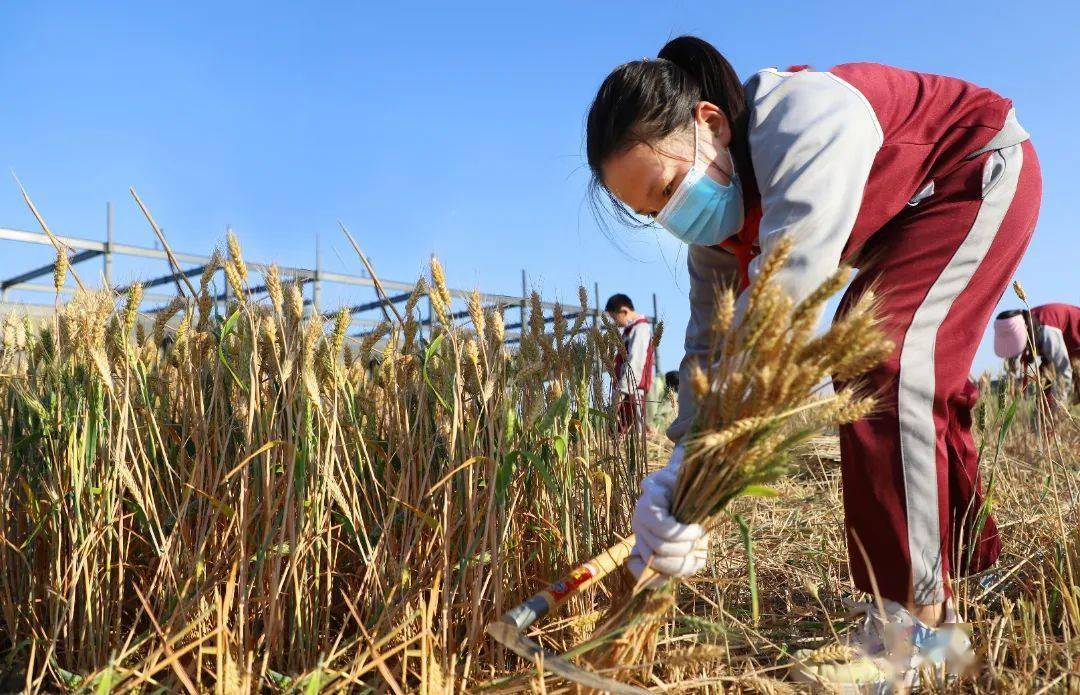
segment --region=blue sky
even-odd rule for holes
[[[578,281],[599,282],[602,296],[622,290],[644,305],[655,291],[668,326],[664,366],[675,366],[687,313],[683,248],[660,232],[616,230],[618,245],[599,231],[586,204],[582,128],[584,113],[601,79],[620,61],[654,55],[668,37],[694,32],[716,43],[744,77],[760,67],[870,60],[966,78],[1011,97],[1040,154],[1046,189],[1039,228],[1019,274],[1033,302],[1080,302],[1076,273],[1080,255],[1073,203],[1080,180],[1076,131],[1079,11],[1075,2],[893,3],[837,2],[799,3],[635,2],[514,4],[312,3],[4,3],[0,11],[0,80],[4,95],[0,121],[0,166],[16,170],[55,231],[75,236],[104,237],[104,201],[115,202],[117,241],[152,245],[152,235],[126,192],[134,184],[179,251],[206,252],[232,223],[252,259],[312,266],[316,233],[320,235],[326,268],[357,272],[357,263],[335,226],[339,218],[352,228],[385,278],[413,280],[433,251],[442,257],[452,284],[495,292],[519,292],[521,268],[546,296],[574,301]],[[48,250],[0,241],[0,276],[49,260]],[[0,183],[0,226],[37,229],[12,183]],[[161,273],[161,265],[129,264],[116,268],[120,280]],[[371,292],[358,287],[326,293],[332,301],[363,301]],[[995,364],[985,340],[975,368]]]

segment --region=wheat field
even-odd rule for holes
[[[147,314],[138,285],[119,297],[107,291],[80,293],[45,322],[5,317],[0,366],[0,692],[371,692],[376,693],[573,692],[573,688],[491,643],[484,625],[568,569],[626,536],[641,476],[667,459],[666,441],[617,433],[609,384],[621,341],[615,328],[585,321],[588,299],[547,325],[536,294],[519,349],[507,350],[503,316],[471,299],[468,319],[453,320],[443,272],[437,261],[397,317],[362,338],[346,337],[349,314],[308,315],[298,285],[269,271],[266,298],[248,297],[249,276],[237,241],[229,239],[228,252],[214,256],[237,298],[223,312],[213,300],[212,271],[162,311]],[[785,656],[800,647],[824,645],[847,626],[841,600],[854,596],[847,578],[835,440],[825,435],[800,448],[794,471],[774,484],[775,498],[740,498],[714,534],[708,570],[683,585],[659,632],[655,657],[632,676],[658,692],[791,692]],[[959,692],[1063,692],[1080,690],[1080,554],[1077,550],[1080,427],[1075,415],[1043,413],[1031,397],[985,379],[975,422],[1006,550],[994,571],[958,582],[961,613],[972,625],[980,668],[940,689]],[[587,641],[629,580],[615,575],[537,626],[533,636],[557,653]],[[430,298],[436,321],[431,335],[422,335],[416,308]]]

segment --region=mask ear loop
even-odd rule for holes
[[[732,185],[737,179],[737,172],[732,152],[730,146],[723,149],[728,156],[730,165],[730,172],[721,172],[728,175],[729,179],[728,186]],[[693,119],[694,127],[694,160],[692,166],[697,168],[699,153],[699,127],[696,118]],[[701,168],[701,174],[706,175],[710,165]]]
[[[699,127],[695,116],[693,119],[694,127],[694,159],[692,163],[693,168],[697,166],[699,157]],[[702,171],[703,175],[706,172]]]

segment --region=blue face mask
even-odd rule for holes
[[[741,188],[732,159],[732,181],[726,186],[720,184],[706,174],[708,163],[700,161],[698,145],[698,127],[695,120],[695,131],[694,162],[667,203],[655,218],[656,222],[673,235],[688,244],[717,245],[740,230],[743,224],[744,214]]]

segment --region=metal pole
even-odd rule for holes
[[[526,270],[522,268],[521,273],[521,288],[522,286],[520,309],[520,323],[519,334],[524,334],[526,324],[526,306],[528,290]]]
[[[431,297],[434,283],[432,278],[432,281],[429,285],[429,290],[427,294],[427,338],[429,342],[434,339],[434,329],[435,325],[433,313],[433,309]],[[429,255],[429,270],[432,264],[431,261],[437,257],[434,252]],[[421,335],[423,335],[423,326],[420,327]]]
[[[223,293],[215,293],[214,303],[220,316],[225,316],[227,311],[228,303],[227,295],[229,290],[227,279],[224,276],[224,271],[220,268],[215,270],[211,278],[212,290],[216,289],[218,278],[218,273],[222,274]]]
[[[657,296],[654,292],[652,295],[653,315],[654,331],[656,323],[659,321]],[[658,344],[654,349],[654,362],[655,372],[657,375],[661,374],[659,346]]]
[[[599,323],[600,317],[599,292],[598,286],[598,282],[594,282],[594,323]]]
[[[227,316],[229,309],[229,298],[231,290],[225,271],[221,269],[222,274],[223,292],[221,293],[222,299],[222,306],[221,310],[222,316]],[[231,225],[226,224],[226,239],[231,232]]]
[[[434,332],[434,328],[432,304],[430,291],[428,292],[426,300],[427,312],[426,322],[427,330],[427,340],[430,342],[433,338]],[[422,339],[424,336],[424,328],[423,324],[420,328],[420,335]]]
[[[113,228],[113,214],[111,202],[106,202],[106,227],[107,237],[103,259],[103,269],[106,286],[112,288],[112,260]]]
[[[220,295],[222,299],[221,311],[223,316],[228,315],[229,310],[230,296],[232,292],[226,273],[222,269],[222,280],[223,290]]]
[[[313,285],[313,308],[316,313],[320,313],[321,309],[321,283],[320,279],[321,269],[321,255],[319,234],[316,232],[315,247],[315,271]]]

